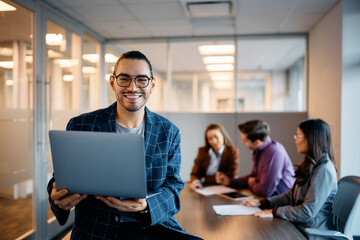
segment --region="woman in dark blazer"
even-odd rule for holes
[[[239,152],[238,147],[234,146],[224,127],[215,123],[213,123],[206,127],[205,134],[205,146],[199,148],[198,153],[195,159],[191,174],[191,180],[190,189],[194,190],[197,188],[202,188],[202,183],[216,184],[215,178],[216,172],[220,171],[226,174],[228,177],[233,178],[237,175],[239,164]]]

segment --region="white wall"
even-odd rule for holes
[[[308,94],[308,118],[320,118],[327,122],[331,127],[333,144],[338,169],[339,169],[341,120],[341,70],[341,56],[342,52],[341,47],[341,41],[342,29],[341,25],[342,7],[340,2],[309,32],[309,71]]]
[[[352,175],[356,175],[360,176],[360,153],[357,149],[358,145],[358,141],[360,134],[360,96],[359,92],[360,88],[360,1],[356,0],[346,0],[342,2],[343,7],[342,30],[342,88],[341,115],[342,119],[341,124],[341,153],[340,176]]]

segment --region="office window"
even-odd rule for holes
[[[305,77],[306,51],[306,38],[302,36],[281,37],[273,36],[257,37],[239,37],[236,41],[232,39],[201,40],[191,39],[176,39],[163,42],[150,43],[145,41],[132,44],[119,42],[115,44],[125,51],[137,49],[145,53],[152,63],[158,79],[155,97],[150,100],[152,107],[158,111],[183,112],[277,112],[292,111],[299,112],[306,111],[306,81]]]
[[[123,51],[118,51],[113,48],[109,46],[107,46],[105,56],[105,77],[104,75],[105,83],[105,87],[107,95],[107,105],[109,105],[115,102],[116,100],[114,91],[111,88],[109,84],[109,80],[111,75],[112,75],[114,70],[114,66],[120,56],[122,52]]]
[[[171,101],[171,107],[170,111],[179,112],[234,112],[235,108],[234,101],[234,60],[235,48],[234,41],[230,40],[218,40],[214,41],[193,41],[175,42],[171,43],[172,82]]]
[[[47,78],[49,83],[48,94],[47,93],[49,110],[51,115],[49,124],[51,129],[66,129],[66,124],[70,118],[76,115],[81,111],[83,102],[84,91],[85,83],[83,85],[81,68],[82,64],[81,57],[81,37],[78,35],[51,21],[47,21],[46,45],[47,47]]]
[[[33,12],[30,11],[11,1],[4,1],[3,4],[7,4],[8,10],[0,12],[0,107],[0,131],[1,135],[0,144],[0,197],[1,215],[0,222],[2,239],[14,239],[33,229],[33,139],[34,111],[33,90],[34,85],[33,76]]]
[[[102,85],[100,74],[100,42],[89,35],[85,34],[83,40],[83,52],[82,56],[83,64],[82,68],[83,80],[84,102],[84,111],[89,112],[89,111],[97,109],[101,107],[101,96],[102,92],[101,91]]]
[[[237,62],[237,75],[238,79],[237,98],[239,106],[238,110],[248,112],[261,112],[270,111],[274,112],[293,111],[305,111],[305,83],[304,64],[306,44],[305,38],[299,37],[268,37],[264,38],[253,38],[239,39],[237,42],[237,49],[238,53]]]

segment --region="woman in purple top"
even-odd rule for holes
[[[222,173],[218,173],[216,176],[217,183],[237,188],[247,187],[257,195],[267,197],[285,193],[293,186],[295,180],[294,175],[295,175],[293,165],[283,145],[276,141],[271,140],[269,135],[270,131],[270,127],[265,121],[259,120],[251,120],[237,126],[241,132],[242,142],[248,149],[253,150],[253,168],[250,174],[239,178],[231,179]]]

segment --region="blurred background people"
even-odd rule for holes
[[[199,148],[194,163],[191,174],[191,180],[190,189],[194,190],[197,188],[202,188],[202,183],[212,184],[216,184],[215,177],[216,173],[220,171],[230,178],[235,177],[238,171],[239,163],[239,152],[238,147],[234,146],[229,136],[224,127],[215,123],[213,123],[206,127],[205,134],[205,146]]]
[[[298,153],[305,155],[303,162],[299,166],[296,171],[296,181],[294,186],[288,193],[260,200],[248,200],[243,202],[244,205],[251,206],[260,206],[263,210],[254,214],[255,216],[264,217],[273,216],[282,218],[292,222],[305,234],[303,231],[306,227],[325,229],[332,229],[331,215],[333,202],[337,189],[337,178],[333,150],[331,143],[331,138],[330,129],[327,123],[319,119],[311,119],[301,122],[294,137]],[[312,236],[310,239],[319,239]]]
[[[248,149],[253,150],[253,168],[250,174],[234,179],[225,174],[220,171],[216,176],[217,183],[237,188],[242,188],[247,187],[258,196],[263,196],[267,197],[285,193],[293,186],[295,180],[294,175],[294,168],[289,156],[282,144],[276,141],[271,140],[270,135],[270,127],[264,120],[251,120],[238,125],[241,134],[242,142]]]

